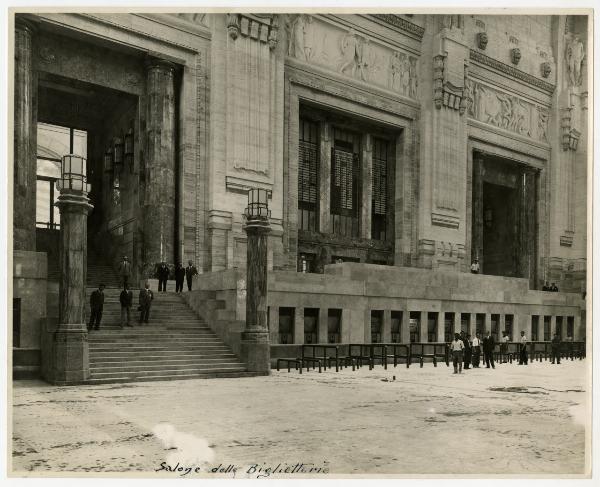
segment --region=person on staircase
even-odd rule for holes
[[[159,267],[158,270],[159,289],[157,290],[160,292],[166,292],[166,287],[170,272],[169,268],[166,263],[166,262],[163,261]]]
[[[153,294],[149,287],[150,287],[149,283],[145,283],[145,288],[140,290],[139,297],[139,304],[140,316],[139,321],[140,325],[144,323],[148,324],[149,320],[149,316],[151,305],[153,298]]]
[[[121,277],[124,290],[126,287],[127,289],[128,284],[128,280],[131,273],[131,264],[128,260],[128,256],[124,256],[122,261],[119,265],[119,276]]]
[[[121,306],[121,330],[124,326],[131,327],[134,326],[130,324],[130,312],[133,301],[133,292],[129,289],[127,284],[125,284],[123,289],[120,294],[119,298]]]
[[[177,294],[178,293],[183,291],[183,284],[186,273],[186,270],[183,268],[181,263],[177,263],[175,270],[176,290]]]
[[[188,290],[188,291],[192,291],[193,277],[199,273],[191,260],[189,260],[188,265],[185,269],[185,274],[187,282]]]
[[[102,316],[104,300],[104,293],[105,285],[100,283],[98,289],[92,292],[90,298],[90,309],[91,307],[90,320],[88,326],[88,330],[94,329],[99,331],[99,328]]]

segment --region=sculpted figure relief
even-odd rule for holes
[[[370,77],[377,69],[375,65],[375,56],[371,48],[369,39],[364,38],[351,29],[341,37],[340,43],[341,59],[339,71],[344,74],[358,78],[363,81],[369,81]],[[400,80],[402,80],[402,74],[400,71]]]
[[[463,15],[454,14],[452,15],[443,15],[442,22],[442,27],[449,29],[463,29],[464,23]]]
[[[417,59],[409,56],[401,52],[394,52],[390,57],[390,64],[389,69],[390,75],[389,82],[389,86],[392,90],[409,97],[416,98],[418,82],[417,75]]]
[[[547,136],[548,120],[549,114],[547,110],[543,108],[538,108],[538,139],[544,141],[548,141]]]
[[[472,88],[467,85],[467,96],[472,96],[473,100],[469,113],[475,118],[483,122],[526,136],[531,136],[531,107],[516,97],[492,90],[473,82]]]
[[[569,78],[569,82],[571,86],[579,86],[581,83],[581,69],[584,57],[585,58],[584,47],[579,35],[575,35],[571,41],[567,44],[566,53],[567,66]]]
[[[417,58],[410,58],[409,78],[410,82],[409,91],[409,96],[414,99],[418,98],[417,97],[418,78],[417,69]]]
[[[313,18],[309,15],[301,14],[294,17],[288,24],[288,55],[304,61],[308,61],[312,58],[314,53],[313,44]]]

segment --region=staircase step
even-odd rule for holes
[[[122,354],[122,355],[113,356],[109,354],[105,355],[96,355],[90,358],[90,364],[98,365],[114,363],[123,364],[134,364],[148,363],[156,361],[167,362],[182,363],[186,361],[191,363],[201,360],[210,360],[237,361],[237,357],[232,353],[224,351],[218,351],[213,354],[204,354],[201,356],[190,354],[149,354],[136,356]]]
[[[162,381],[183,380],[202,379],[225,378],[254,377],[264,375],[264,374],[253,372],[231,371],[211,371],[213,372],[199,373],[194,373],[175,376],[162,375],[139,377],[118,376],[98,378],[91,378],[86,382],[89,384],[105,384],[118,383],[139,382]]]
[[[160,370],[137,370],[115,371],[106,370],[104,371],[95,371],[91,374],[92,378],[114,377],[127,377],[136,378],[161,375],[159,376],[173,376],[208,373],[212,371],[225,371],[229,372],[238,371],[240,372],[245,371],[245,367],[240,364],[224,365],[217,364],[213,365],[207,365],[176,368],[160,368]]]
[[[184,368],[208,368],[206,369],[217,368],[240,367],[245,370],[244,365],[236,360],[229,360],[217,359],[215,360],[206,360],[189,363],[188,362],[180,363],[161,363],[163,362],[149,363],[143,362],[135,365],[127,364],[110,363],[107,365],[102,365],[98,363],[90,364],[90,372],[96,376],[102,373],[136,373],[139,371],[163,371],[167,369],[180,370]]]

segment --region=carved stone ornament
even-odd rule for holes
[[[576,151],[581,134],[578,130],[574,129],[571,124],[572,120],[572,108],[567,108],[562,110],[561,130],[562,128],[562,146],[564,151],[571,150]]]
[[[518,65],[520,61],[521,57],[521,52],[519,48],[514,48],[510,50],[511,61],[514,65]]]
[[[445,59],[444,55],[438,55],[433,57],[433,71],[434,105],[438,110],[445,106],[452,109],[458,110],[461,115],[465,112],[466,106],[463,102],[463,98],[465,90],[463,87],[458,87],[447,81],[444,81]]]
[[[55,61],[56,57],[53,51],[48,47],[42,47],[39,52],[39,56],[42,61],[46,63],[51,63]]]
[[[125,80],[128,85],[135,86],[139,84],[140,82],[140,77],[134,73],[129,73],[125,76]]]
[[[488,36],[486,32],[479,32],[477,35],[477,45],[479,49],[484,50],[485,50],[488,43]]]
[[[418,78],[417,73],[417,59],[397,50],[390,55],[389,68],[389,88],[396,92],[414,99],[417,97]]]
[[[229,36],[234,40],[236,40],[240,33],[240,21],[239,14],[227,14],[227,28]]]
[[[541,65],[541,71],[542,77],[547,78],[548,78],[551,73],[552,69],[550,63],[548,62],[543,62]]]

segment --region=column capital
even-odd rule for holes
[[[39,30],[35,22],[28,18],[23,16],[22,14],[16,14],[15,17],[15,30],[19,30],[24,31],[30,34],[30,35],[34,35]]]
[[[172,74],[176,68],[176,64],[170,61],[153,56],[148,54],[145,60],[145,66],[147,70],[156,69]]]

